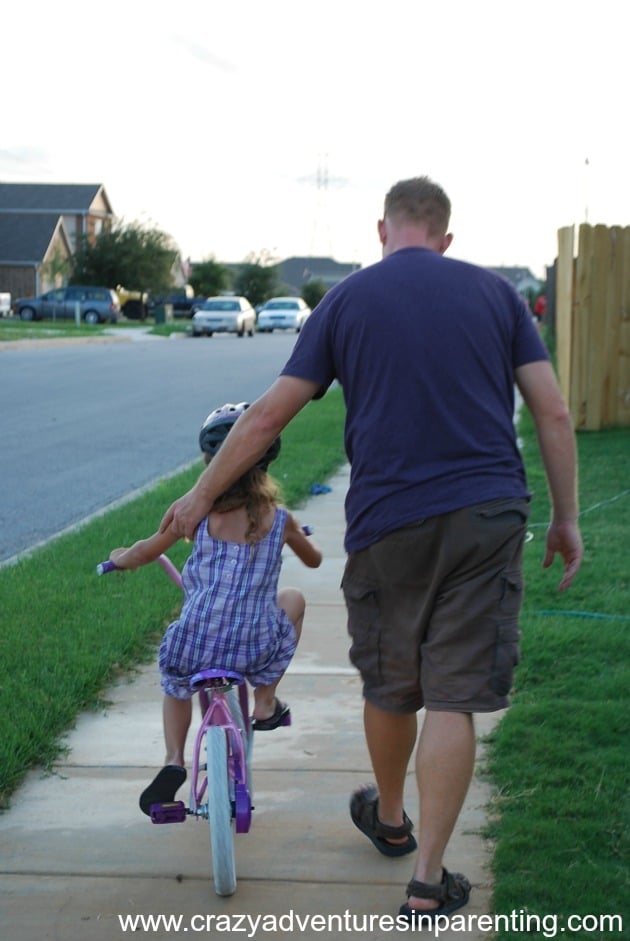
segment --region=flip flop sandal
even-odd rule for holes
[[[254,719],[252,722],[252,729],[256,731],[268,731],[273,730],[281,726],[287,726],[291,724],[290,709],[288,705],[275,698],[276,703],[274,713],[266,719]]]
[[[420,909],[413,909],[405,902],[399,910],[399,916],[403,916],[411,925],[423,919],[433,920],[438,916],[450,914],[466,904],[469,900],[471,885],[467,878],[460,873],[451,873],[443,868],[442,884],[434,885],[414,880],[410,881],[406,889],[407,898],[412,897],[437,900],[442,903],[436,908],[428,910]]]
[[[153,804],[166,803],[172,802],[178,789],[185,782],[187,774],[185,768],[175,765],[168,765],[161,769],[148,787],[142,793],[139,800],[140,810],[150,817],[150,809]]]
[[[351,817],[356,827],[367,836],[382,854],[389,857],[401,857],[414,851],[417,847],[417,843],[411,832],[413,825],[411,821],[403,810],[403,824],[399,826],[392,826],[384,824],[378,819],[378,792],[375,786],[370,786],[356,792],[351,796],[350,807]],[[387,841],[393,839],[401,839],[407,836],[407,843],[393,844]]]

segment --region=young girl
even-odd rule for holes
[[[277,504],[277,490],[266,469],[277,456],[281,445],[278,437],[261,460],[216,501],[209,515],[196,529],[192,551],[182,571],[185,598],[179,619],[168,627],[160,647],[158,660],[162,678],[164,735],[166,748],[165,766],[140,797],[140,808],[149,815],[151,804],[171,801],[185,779],[184,749],[192,712],[189,679],[202,669],[217,668],[242,672],[254,688],[253,728],[259,731],[276,729],[289,713],[289,707],[276,697],[276,688],[294,654],[301,630],[306,603],[301,592],[291,587],[277,592],[283,546],[287,544],[306,566],[317,568],[321,562],[321,552],[306,536],[294,516]],[[131,570],[153,561],[178,539],[168,530],[111,552],[110,559],[118,568]],[[247,404],[227,404],[211,413],[202,426],[199,442],[207,464],[213,458]]]

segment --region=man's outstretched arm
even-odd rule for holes
[[[268,447],[289,422],[313,397],[320,388],[317,383],[289,376],[280,376],[271,387],[240,416],[216,455],[202,474],[193,488],[172,504],[164,515],[159,532],[163,532],[170,526],[179,537],[192,538],[197,525],[206,517],[216,499],[223,493],[264,455]]]
[[[516,381],[524,400],[534,419],[541,455],[546,473],[552,506],[552,516],[548,531],[543,567],[551,566],[557,552],[564,562],[564,574],[559,586],[560,592],[569,587],[581,565],[583,549],[578,523],[577,460],[575,436],[570,415],[563,399],[551,364],[547,361],[538,361],[519,367],[516,372]]]

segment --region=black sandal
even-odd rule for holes
[[[438,885],[411,880],[406,889],[407,898],[413,897],[427,899],[434,899],[441,903],[437,908],[428,910],[422,909],[412,909],[406,902],[400,907],[399,915],[407,919],[410,925],[422,919],[434,920],[437,916],[450,914],[466,904],[469,900],[471,885],[467,878],[460,873],[451,873],[444,868],[442,882]]]
[[[139,800],[139,804],[141,811],[150,817],[151,809],[152,804],[168,803],[173,801],[177,791],[186,779],[186,771],[183,767],[174,765],[167,765],[160,770],[152,782],[142,793]]]
[[[417,848],[417,843],[411,832],[414,825],[403,810],[403,824],[399,826],[392,826],[382,823],[378,817],[378,792],[375,786],[371,785],[363,789],[357,791],[351,796],[350,807],[351,817],[356,827],[367,836],[382,854],[389,857],[400,857],[412,852]],[[407,837],[407,843],[394,844],[388,841],[392,839],[401,839]]]
[[[287,726],[291,724],[290,709],[288,705],[276,698],[274,713],[266,719],[252,719],[252,729],[256,731],[267,731],[274,730],[280,726]]]

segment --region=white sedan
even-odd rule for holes
[[[259,311],[257,328],[259,332],[271,332],[275,329],[292,329],[299,332],[311,312],[309,308],[301,297],[278,297],[268,300]]]
[[[257,315],[246,297],[232,296],[217,296],[207,298],[192,317],[192,335],[195,337],[204,335],[211,336],[215,333],[234,333],[240,337],[246,335],[253,337]]]

